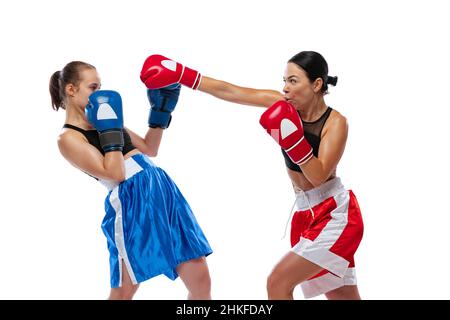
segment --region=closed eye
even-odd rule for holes
[[[99,90],[101,86],[102,85],[96,84],[92,84],[89,88],[93,91]]]

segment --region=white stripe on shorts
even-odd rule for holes
[[[316,296],[336,289],[341,287],[345,285],[357,285],[356,277],[356,273],[355,268],[348,268],[343,277],[341,278],[334,275],[330,273],[327,273],[319,277],[308,280],[301,283],[301,287],[305,298],[308,299]]]
[[[118,192],[119,190],[119,185],[112,190],[110,195],[109,200],[116,214],[114,227],[115,231],[115,243],[118,251],[119,273],[120,278],[119,287],[123,286],[122,285],[122,280],[123,276],[122,271],[122,260],[124,262],[131,280],[133,284],[137,284],[137,281],[129,260],[127,252],[125,246],[123,226],[122,215],[122,207]]]

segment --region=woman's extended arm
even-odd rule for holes
[[[283,99],[283,94],[273,90],[261,90],[236,86],[236,85],[223,81],[217,80],[210,77],[203,76],[197,71],[159,54],[155,54],[148,57],[144,63],[141,72],[141,79],[149,89],[154,89],[163,88],[173,84],[178,83],[190,88],[199,90],[210,94],[218,98],[235,103],[264,107],[268,107],[277,101]]]
[[[203,76],[200,84],[197,89],[212,95],[220,99],[240,104],[263,107],[269,107],[276,102],[283,99],[283,94],[275,90],[257,89],[242,87],[223,81],[208,77]]]

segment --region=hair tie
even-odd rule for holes
[[[331,85],[336,86],[338,79],[338,78],[336,75],[335,77],[331,76],[327,76],[327,78],[326,83]]]

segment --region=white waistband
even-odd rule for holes
[[[299,189],[295,190],[296,199],[292,207],[287,221],[285,226],[283,238],[286,236],[287,229],[290,221],[295,211],[303,211],[308,210],[312,213],[313,220],[315,215],[312,207],[322,202],[326,199],[330,197],[334,196],[346,190],[345,189],[341,182],[340,178],[336,177],[315,188],[307,191],[304,191]]]
[[[124,160],[125,170],[125,180],[127,180],[136,174],[143,170],[142,166],[137,163],[132,157],[128,158],[129,159]],[[118,183],[108,180],[99,179],[99,182],[106,187],[109,191],[118,186]]]
[[[295,195],[296,193],[295,211],[311,209],[313,207],[328,198],[336,195],[346,190],[341,182],[340,178],[336,177],[313,189],[305,191],[301,190],[296,190]]]

